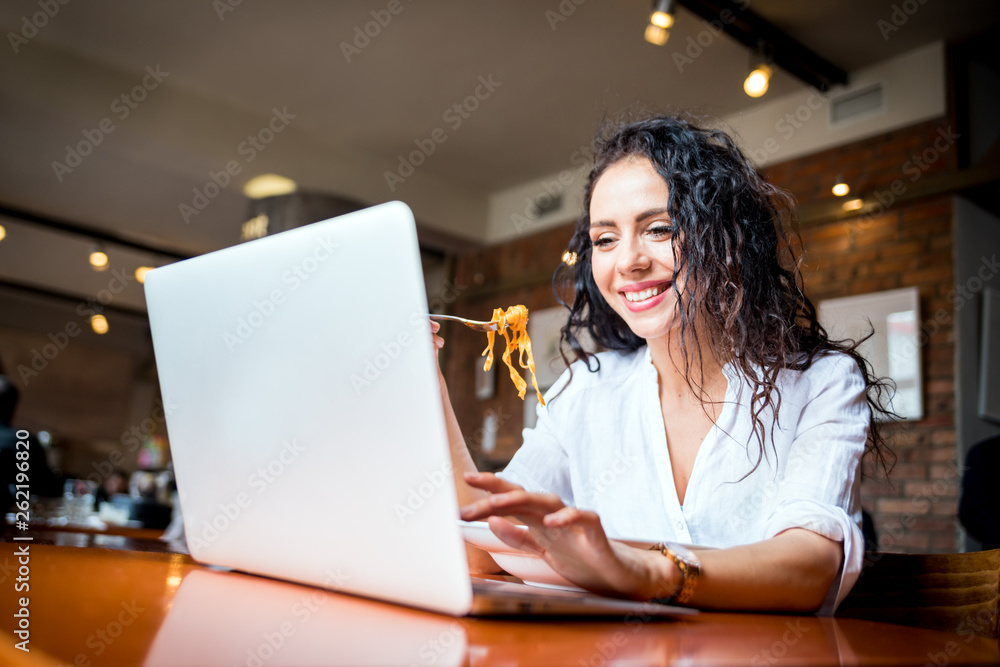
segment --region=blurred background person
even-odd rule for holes
[[[16,386],[4,375],[0,375],[0,509],[4,515],[14,507],[19,470],[17,455],[19,451],[27,451],[27,480],[26,484],[31,496],[56,497],[61,496],[61,480],[53,471],[48,463],[45,451],[35,434],[29,432],[26,438],[18,438],[17,434],[19,430],[13,424],[14,416],[20,393]],[[27,449],[16,444],[20,441],[28,443]],[[6,530],[7,525],[5,520],[0,527],[0,531]]]

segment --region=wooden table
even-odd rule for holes
[[[963,665],[1000,663],[997,641],[859,620],[776,615],[703,613],[674,620],[589,621],[583,620],[544,621],[457,619],[279,581],[199,566],[186,555],[63,546],[25,542],[0,542],[0,609],[4,610],[0,638],[0,664],[47,665],[245,665],[249,667],[280,665],[570,665],[574,667],[627,665]],[[30,654],[17,650],[13,613],[21,608],[19,597],[27,597]],[[30,592],[17,592],[19,550],[27,545]]]

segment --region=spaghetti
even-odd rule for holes
[[[512,353],[516,348],[520,367],[528,369],[531,374],[532,383],[540,404],[544,406],[545,402],[539,390],[535,376],[535,366],[533,358],[530,339],[527,332],[528,310],[524,305],[514,305],[505,311],[501,308],[495,308],[491,322],[498,322],[498,331],[506,341],[506,347],[501,357],[509,369],[511,378],[518,391],[518,395],[523,401],[527,384],[515,368],[511,360]],[[487,357],[484,367],[487,371],[492,367],[493,359],[494,331],[487,331],[488,345],[481,355]],[[527,364],[524,362],[527,355]]]

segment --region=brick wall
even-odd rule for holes
[[[955,442],[955,397],[954,305],[948,299],[954,290],[953,215],[951,195],[938,195],[878,206],[872,212],[844,220],[801,224],[806,291],[813,301],[907,287],[919,288],[924,412],[923,420],[898,424],[886,429],[887,439],[897,461],[888,479],[868,461],[862,488],[863,505],[873,516],[881,550],[908,552],[952,552],[958,550],[958,523],[956,517],[960,480]],[[766,168],[767,177],[804,203],[838,199],[829,191],[837,175],[843,175],[855,192],[863,192],[887,203],[919,189],[933,174],[956,169],[957,148],[944,137],[952,137],[947,119],[939,119]]]
[[[920,351],[924,377],[924,420],[891,426],[885,435],[898,460],[888,480],[868,463],[862,489],[864,507],[873,515],[882,550],[912,552],[958,551],[958,528],[955,516],[959,488],[954,425],[954,386],[953,305],[947,300],[953,286],[951,197],[942,195],[897,201],[918,191],[932,174],[955,169],[957,150],[941,137],[949,136],[947,120],[940,119],[769,167],[763,171],[771,181],[787,190],[803,205],[836,200],[830,190],[836,176],[843,175],[856,193],[866,193],[887,204],[861,216],[824,222],[804,220],[801,228],[806,288],[813,301],[911,286],[919,287],[923,336]],[[495,307],[523,303],[532,311],[557,305],[546,276],[556,266],[571,233],[571,224],[501,245],[471,251],[458,258],[454,281],[459,294],[453,313],[469,317],[486,318]],[[457,329],[444,330],[447,342],[444,366],[458,417],[479,465],[484,469],[500,468],[520,444],[523,407],[505,373],[499,373],[495,397],[485,402],[474,398],[474,368],[485,345],[485,336]],[[500,417],[497,447],[488,457],[480,451],[483,415],[489,409]]]

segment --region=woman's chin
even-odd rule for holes
[[[626,320],[631,331],[637,336],[647,341],[667,337],[669,333],[670,329],[669,323],[660,322],[656,323],[650,322],[630,322]]]

